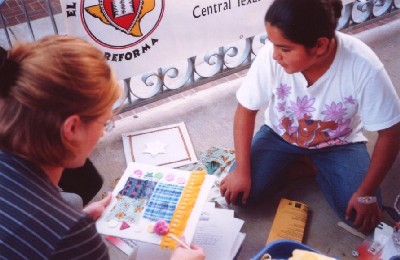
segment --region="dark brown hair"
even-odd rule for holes
[[[275,0],[267,11],[264,21],[269,23],[273,26],[278,27],[281,31],[285,38],[292,42],[300,44],[308,48],[314,47],[319,37],[326,37],[330,39],[334,37],[338,20],[341,15],[341,11],[343,7],[341,0]]]

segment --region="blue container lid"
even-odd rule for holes
[[[291,257],[292,256],[292,252],[296,249],[305,250],[312,252],[319,253],[319,252],[307,246],[296,241],[286,239],[282,239],[280,240],[276,240],[266,245],[257,255],[250,259],[253,260],[258,260],[262,258],[265,254],[269,254],[273,259],[287,259]]]

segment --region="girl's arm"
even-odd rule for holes
[[[391,168],[400,150],[400,122],[395,125],[386,129],[378,131],[378,137],[372,154],[370,166],[364,179],[357,191],[353,195],[348,204],[346,212],[346,218],[350,219],[351,211],[355,209],[356,215],[353,225],[361,231],[366,232],[372,230],[379,222],[382,215],[377,203],[365,204],[359,202],[359,197],[375,197],[379,186]]]
[[[239,193],[242,193],[242,203],[245,204],[249,195],[251,182],[250,168],[250,159],[251,143],[254,132],[255,124],[255,118],[258,111],[250,110],[239,104],[236,111],[234,121],[234,136],[235,158],[236,167],[234,171],[233,171],[221,181],[220,191],[222,196],[224,196],[227,203],[231,203],[236,204]]]

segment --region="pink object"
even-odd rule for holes
[[[183,184],[187,181],[186,180],[185,178],[181,176],[181,177],[178,178],[177,181],[178,184]]]
[[[123,221],[120,227],[120,230],[123,230],[129,228],[130,226],[127,222]]]
[[[135,169],[134,174],[140,176],[142,175],[142,171],[140,170],[136,170]]]
[[[169,229],[168,223],[164,222],[166,221],[160,220],[156,222],[154,226],[154,229],[153,229],[156,234],[161,235],[166,235],[168,233]]]
[[[174,180],[175,176],[173,173],[171,173],[166,176],[166,181],[170,181],[169,182]]]

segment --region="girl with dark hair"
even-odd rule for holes
[[[381,220],[381,202],[379,186],[391,167],[398,154],[400,146],[400,103],[391,81],[382,63],[373,51],[365,44],[354,37],[335,31],[342,7],[341,0],[275,0],[269,8],[265,16],[265,23],[267,34],[269,40],[259,52],[237,94],[239,104],[234,118],[234,138],[236,161],[232,167],[231,172],[221,183],[221,193],[228,203],[245,203],[249,200],[262,199],[268,192],[272,192],[278,181],[285,180],[290,166],[304,156],[310,159],[317,172],[316,180],[326,199],[330,205],[344,221],[365,232],[372,230]],[[379,132],[371,159],[365,144],[367,140],[363,134],[363,130]],[[266,105],[265,123],[253,137],[256,113]]]

